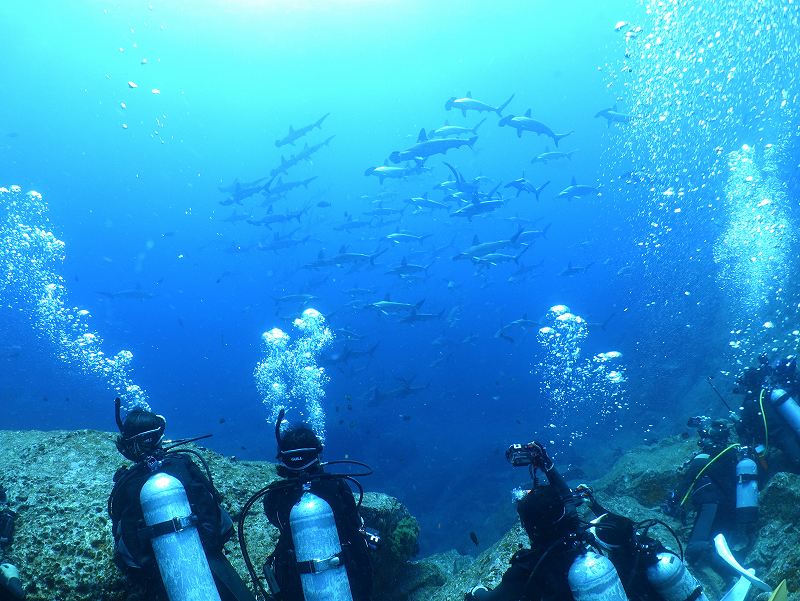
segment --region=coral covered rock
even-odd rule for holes
[[[30,601],[61,599],[72,601],[130,601],[142,599],[112,562],[113,542],[107,504],[114,473],[125,462],[116,451],[113,434],[87,430],[70,432],[0,431],[0,483],[7,489],[10,507],[17,512],[15,540],[6,557],[19,567]],[[397,500],[382,494],[367,493],[362,510],[368,524],[388,534],[388,543],[376,561],[376,597],[397,599],[395,583],[402,581],[406,591],[413,589],[417,581],[433,584],[444,580],[431,566],[408,565],[407,560],[416,548],[417,522]],[[198,447],[189,447],[198,450],[207,462],[229,513],[237,520],[247,499],[255,492],[276,479],[275,467],[271,463],[238,461]],[[268,524],[258,503],[246,518],[245,533],[250,556],[258,569],[273,548],[277,538],[277,530]],[[231,564],[249,582],[238,545],[232,540],[226,546]],[[379,589],[380,585],[393,588],[389,591]],[[406,568],[410,570],[408,578],[402,573]]]

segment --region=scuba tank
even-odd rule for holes
[[[23,600],[26,599],[27,595],[22,586],[18,570],[15,566],[9,563],[0,563],[0,593],[3,599]]]
[[[800,436],[800,407],[787,391],[781,388],[776,388],[771,391],[770,399],[773,406],[792,430],[796,436]]]
[[[352,595],[333,512],[329,504],[323,499],[306,490],[290,512],[290,527],[301,584],[305,601],[352,601]]]
[[[736,466],[736,475],[737,479],[736,490],[736,510],[737,522],[741,524],[750,524],[756,522],[758,515],[758,467],[754,460],[748,456],[744,456],[738,462]]]
[[[629,601],[615,567],[609,559],[592,551],[588,551],[575,559],[568,572],[568,584],[575,601]]]
[[[164,586],[170,601],[221,601],[196,527],[196,517],[192,513],[184,488],[179,480],[165,473],[159,472],[152,475],[143,486],[140,493],[140,501],[146,525],[145,533],[150,537],[155,557],[158,564]]]
[[[648,567],[646,573],[647,579],[664,601],[709,601],[702,591],[702,586],[688,570],[679,557],[673,553],[667,552],[661,552],[656,555],[654,563]]]

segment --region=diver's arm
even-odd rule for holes
[[[535,440],[532,444],[538,447],[539,453],[537,461],[534,465],[544,471],[549,483],[554,486],[560,495],[565,498],[571,494],[571,490],[563,477],[557,469],[553,461],[547,453],[543,444]]]

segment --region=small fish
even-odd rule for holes
[[[470,539],[475,546],[479,546],[479,540],[476,533],[474,531],[470,531],[469,536]]]

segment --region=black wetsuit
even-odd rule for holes
[[[772,447],[776,447],[782,451],[788,463],[787,468],[796,473],[800,473],[800,440],[771,402],[771,390],[764,390],[763,395],[760,387],[752,389],[747,389],[741,406],[740,419],[737,425],[737,433],[742,444],[749,446],[753,448],[757,445],[764,445],[768,444]],[[800,400],[797,388],[792,388],[789,392],[796,401]]]
[[[526,548],[514,554],[510,561],[511,565],[505,572],[499,585],[492,590],[478,590],[473,597],[479,601],[575,601],[568,584],[567,575],[573,562],[586,548],[582,545],[571,545],[565,544],[556,549],[551,550],[543,560],[544,549],[531,550]]]
[[[222,601],[254,601],[254,598],[232,567],[223,553],[223,546],[233,533],[233,526],[230,517],[219,505],[218,494],[204,472],[186,454],[170,453],[164,457],[157,471],[169,474],[179,480],[183,484],[193,514],[197,516],[197,529]],[[128,468],[121,468],[114,477],[115,483],[109,501],[109,511],[112,521],[115,544],[114,561],[132,581],[137,582],[146,590],[148,600],[159,601],[167,599],[150,541],[139,532],[145,525],[139,495],[144,484],[154,473],[142,462]]]
[[[692,504],[696,512],[693,527],[686,549],[687,558],[694,561],[716,557],[713,548],[713,537],[718,533],[732,533],[736,527],[736,469],[737,457],[735,449],[729,450],[706,469],[695,482],[695,478],[700,472],[722,449],[714,449],[709,454],[709,458],[704,460],[695,457],[683,478],[679,493],[683,497],[694,481],[690,496]]]
[[[17,515],[6,506],[7,501],[5,490],[0,485],[0,563],[6,564],[6,550],[10,547],[13,542],[15,526],[14,522]],[[12,569],[6,569],[0,576],[0,601],[20,601],[26,598],[21,582],[16,576],[11,580]]]
[[[367,545],[361,530],[362,522],[352,493],[346,482],[341,478],[324,476],[314,478],[308,483],[309,491],[327,502],[333,511],[351,590],[354,601],[367,601],[371,598],[372,580],[372,569]],[[264,508],[267,518],[280,532],[279,540],[269,561],[281,590],[280,601],[303,601],[303,595],[295,557],[291,532],[289,526],[290,510],[300,499],[304,491],[302,482],[295,480],[276,481],[264,498]]]
[[[504,574],[501,583],[493,590],[479,589],[466,597],[481,601],[575,601],[568,580],[569,569],[577,557],[591,550],[598,545],[578,518],[574,496],[561,475],[552,465],[545,472],[549,482],[560,494],[560,511],[536,502],[530,502],[533,492],[519,501],[517,507],[520,520],[532,543],[532,549],[519,551],[511,558],[511,565]],[[605,515],[602,528],[597,526],[603,540],[615,542],[616,549],[609,552],[608,557],[615,566],[629,601],[663,601],[647,580],[646,569],[655,559],[655,555],[665,549],[651,537],[640,537],[635,542],[633,523],[630,519],[608,512],[592,498],[590,506],[596,516]],[[552,526],[547,526],[548,520],[541,519],[544,514],[555,516],[563,514]]]

